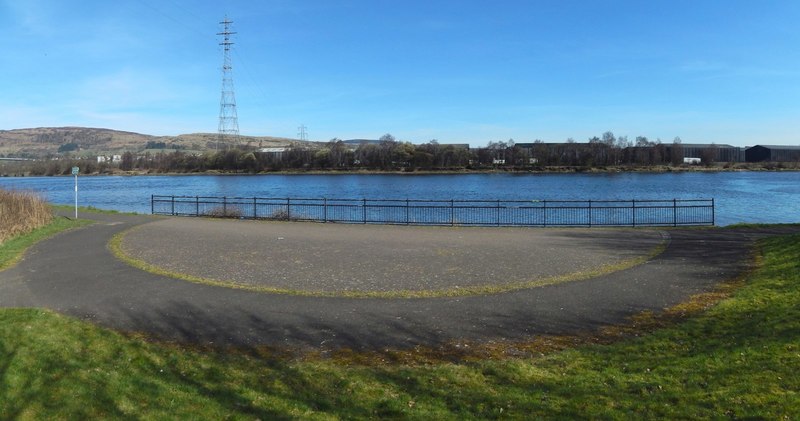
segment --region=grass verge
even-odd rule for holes
[[[62,231],[90,224],[92,221],[82,220],[73,220],[59,217],[55,217],[48,225],[35,229],[26,235],[15,237],[5,242],[0,245],[0,271],[9,268],[18,262],[24,254],[25,250],[36,243]]]
[[[383,359],[324,358],[288,359],[260,352],[207,351],[155,343],[117,333],[45,311],[16,309],[0,310],[0,419],[166,418],[195,419],[361,419],[374,418],[439,419],[533,419],[537,418],[668,419],[750,418],[755,419],[796,419],[800,413],[800,314],[800,235],[765,240],[760,268],[739,282],[711,294],[704,294],[668,312],[666,319],[643,314],[635,323],[649,328],[619,329],[610,343],[581,345],[558,351],[535,352],[524,344],[505,344],[503,353],[453,361],[430,359],[405,363]]]
[[[91,206],[79,206],[78,209],[79,214],[82,213],[105,214],[120,214],[135,215],[138,213],[132,212],[121,212],[116,210],[102,209]],[[54,210],[63,211],[74,211],[74,206],[70,205],[50,205]]]
[[[644,255],[585,270],[561,275],[532,279],[527,281],[501,284],[472,286],[430,290],[361,291],[354,290],[342,291],[322,291],[289,289],[258,285],[246,284],[230,280],[207,278],[167,269],[133,257],[125,250],[122,243],[126,234],[140,227],[134,227],[114,235],[109,242],[109,249],[116,258],[135,268],[158,275],[169,277],[199,284],[265,293],[320,297],[373,298],[390,298],[397,299],[455,297],[495,294],[556,284],[590,279],[637,266],[651,260],[665,251],[669,243],[669,237],[664,237],[661,243]]]

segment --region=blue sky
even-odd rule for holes
[[[583,140],[610,130],[617,135],[642,136],[667,142],[680,135],[684,143],[800,144],[800,1],[569,1],[525,1],[239,0],[199,1],[177,0],[0,0],[0,22],[6,35],[0,39],[2,76],[0,86],[0,129],[61,126],[102,127],[158,135],[217,131],[223,54],[216,34],[225,15],[234,21],[233,75],[241,134],[297,137],[298,125],[306,125],[310,140],[377,138],[386,133],[416,143],[437,139],[442,143],[468,142],[475,146],[512,138],[517,142]]]

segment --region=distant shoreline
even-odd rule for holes
[[[81,176],[182,176],[205,175],[410,175],[459,175],[482,174],[603,174],[630,173],[684,173],[743,172],[793,172],[800,171],[800,163],[721,163],[710,166],[688,165],[675,167],[669,166],[624,166],[602,167],[556,166],[525,168],[465,169],[420,170],[408,169],[381,170],[371,169],[349,169],[335,170],[331,169],[285,170],[254,172],[212,170],[199,172],[161,172],[149,170],[140,170],[124,171],[116,169],[108,172],[82,173]],[[4,173],[0,173],[0,177],[47,177],[72,176],[68,174],[56,175],[42,175],[26,173],[18,174],[11,171]]]

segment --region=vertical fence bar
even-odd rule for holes
[[[199,207],[199,196],[196,196],[196,211],[195,216],[200,216]]]
[[[452,198],[450,201],[450,225],[453,226],[454,226],[454,201]]]
[[[635,227],[636,227],[636,202],[635,200],[636,199],[632,200],[632,226]]]
[[[677,227],[677,201],[674,197],[673,202],[673,227]]]
[[[592,202],[590,199],[588,203],[589,204],[588,209],[588,218],[589,216],[588,224],[591,229],[592,225]]]
[[[257,198],[255,197],[253,197],[253,219],[257,219]]]
[[[151,194],[151,214],[155,214],[154,209],[154,195]]]
[[[227,217],[227,201],[226,196],[223,196],[223,217]]]
[[[327,198],[323,198],[323,213],[324,217],[323,222],[326,223],[327,223],[327,213],[328,211]]]
[[[174,194],[171,198],[171,215],[175,216],[175,197]]]
[[[287,221],[291,221],[291,198],[287,198],[286,200],[287,216]]]
[[[498,199],[496,202],[496,226],[500,226],[500,202]]]
[[[362,216],[363,224],[365,224],[367,223],[367,219],[366,198],[363,198],[362,201]]]
[[[543,227],[547,227],[547,200],[543,200]]]
[[[713,197],[711,200],[711,204],[712,218],[711,225],[714,226],[715,224],[715,202]]]

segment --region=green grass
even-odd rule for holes
[[[254,350],[243,352],[193,349],[126,336],[44,310],[0,309],[0,419],[64,419],[107,418],[184,419],[354,419],[377,418],[444,419],[540,418],[665,419],[743,418],[760,419],[797,419],[800,415],[800,279],[800,235],[764,241],[759,270],[715,294],[704,294],[662,316],[642,315],[630,326],[610,330],[593,338],[547,338],[527,344],[500,344],[454,358],[424,350],[369,355],[340,353],[331,357],[290,358]]]
[[[757,229],[774,227],[774,224],[760,223],[739,223],[735,224],[732,224],[725,227],[725,228],[730,229],[736,229],[740,228],[747,229]],[[782,227],[796,227],[800,226],[800,224],[781,224]]]
[[[122,212],[115,210],[102,209],[91,206],[78,206],[79,217],[81,213],[108,214],[122,214],[135,215],[135,212]],[[65,211],[74,211],[75,207],[72,205],[50,205],[54,210]]]
[[[66,218],[54,217],[51,223],[42,227],[36,229],[26,235],[13,238],[0,245],[0,271],[14,265],[21,259],[24,252],[28,247],[61,231],[86,225],[91,223],[91,221],[81,220],[71,220]]]

